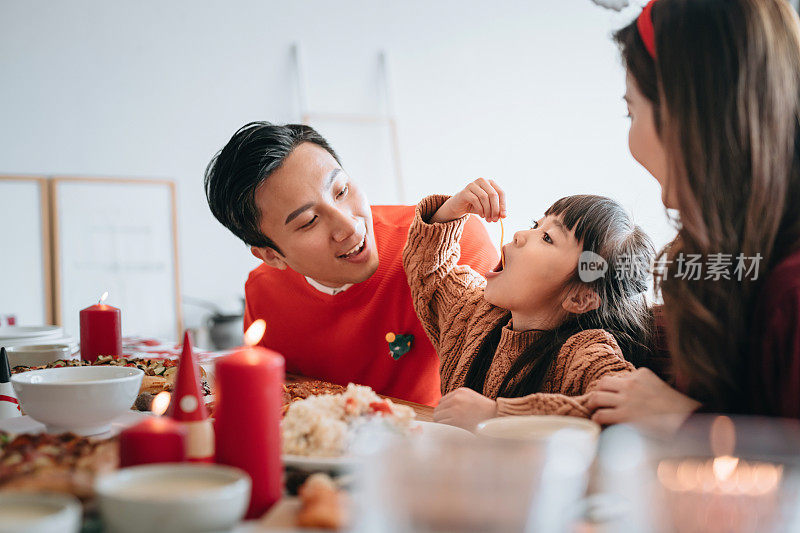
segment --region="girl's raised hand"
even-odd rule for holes
[[[461,191],[447,200],[431,218],[431,222],[447,222],[461,217],[467,214],[475,214],[483,218],[488,222],[495,222],[506,217],[506,200],[504,191],[492,180],[480,178],[468,185]]]

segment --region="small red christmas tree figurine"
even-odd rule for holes
[[[214,438],[213,427],[209,419],[201,390],[200,374],[193,357],[190,337],[188,331],[184,334],[184,343],[177,370],[175,383],[169,410],[169,416],[186,427],[187,433],[187,446],[186,455],[188,460],[200,462],[212,462],[214,454]]]

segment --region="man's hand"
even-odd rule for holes
[[[444,396],[434,410],[434,421],[460,427],[472,431],[482,421],[497,416],[497,402],[482,395],[471,389],[461,387]]]
[[[434,214],[431,219],[431,223],[440,222],[448,222],[459,218],[467,214],[477,214],[488,222],[495,222],[506,217],[506,203],[504,191],[492,180],[480,178],[470,184],[464,189],[447,200]]]
[[[600,379],[595,390],[589,393],[587,407],[594,412],[592,420],[602,425],[630,422],[637,422],[653,430],[668,433],[676,431],[692,412],[699,408],[701,404],[673,389],[648,369],[640,368],[631,373],[624,375],[607,376]]]

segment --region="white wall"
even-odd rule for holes
[[[377,112],[375,56],[381,47],[389,53],[408,201],[436,192],[453,192],[476,176],[491,176],[507,188],[511,198],[509,230],[524,226],[561,195],[590,192],[606,194],[623,202],[660,245],[671,236],[655,181],[631,159],[627,149],[627,121],[623,102],[624,76],[610,33],[634,17],[637,7],[618,14],[597,7],[588,0],[460,1],[319,0],[315,1],[82,1],[0,0],[0,173],[64,174],[172,178],[179,182],[180,253],[183,294],[228,303],[241,293],[246,273],[257,264],[246,248],[212,218],[205,202],[201,179],[207,162],[239,126],[251,120],[298,121],[289,50],[293,41],[303,44],[311,106],[324,111]],[[373,176],[354,175],[355,179],[374,188],[373,203],[390,203],[397,199],[370,183]],[[361,160],[353,143],[342,139],[338,148],[344,162]],[[190,326],[194,311],[187,309]]]

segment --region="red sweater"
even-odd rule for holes
[[[261,344],[280,353],[286,358],[286,371],[346,385],[349,381],[370,386],[378,393],[434,406],[440,398],[439,359],[414,311],[410,291],[402,263],[402,253],[415,212],[413,206],[372,206],[375,239],[380,260],[377,272],[369,279],[333,296],[321,292],[311,286],[303,276],[289,269],[279,270],[262,264],[251,272],[245,286],[246,306],[244,323],[245,329],[256,319],[261,318],[268,324]],[[481,274],[497,265],[499,257],[479,219],[470,216],[461,241],[461,263],[471,266]],[[399,335],[414,335],[411,349],[396,360],[392,357],[386,337],[389,332]]]
[[[747,379],[743,399],[734,410],[748,414],[795,418],[800,418],[800,250],[788,256],[769,272],[760,292],[753,315],[753,324],[747,364]],[[663,330],[664,326],[660,308],[655,308],[656,324],[656,356],[654,361],[647,365],[662,378],[686,393],[687,380],[673,371]]]
[[[800,418],[800,250],[781,261],[769,274],[761,291],[754,314],[753,347],[751,352],[749,373],[750,381],[747,392],[752,414]]]

